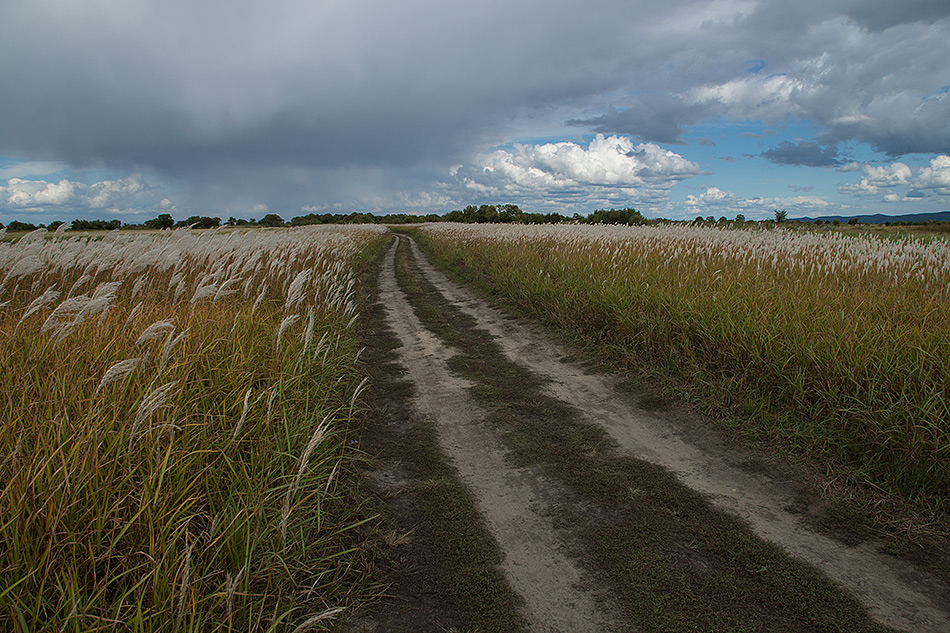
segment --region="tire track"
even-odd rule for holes
[[[454,353],[422,325],[395,278],[395,242],[384,259],[379,278],[379,298],[385,307],[388,323],[403,345],[399,353],[402,364],[417,388],[416,404],[420,414],[432,420],[438,430],[440,445],[457,469],[461,479],[474,492],[480,512],[504,553],[503,571],[514,589],[524,600],[524,611],[532,632],[565,631],[588,632],[630,630],[627,626],[621,627],[615,616],[596,603],[585,574],[565,553],[565,548],[550,518],[556,510],[551,503],[557,487],[534,469],[511,466],[506,450],[485,422],[486,412],[474,402],[469,394],[471,383],[453,374],[448,365]]]

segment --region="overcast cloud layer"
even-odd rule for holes
[[[661,3],[624,0],[477,2],[344,0],[208,1],[33,0],[0,4],[0,220],[115,216],[136,222],[162,211],[242,216],[274,210],[287,218],[315,210],[441,212],[483,202],[515,202],[527,210],[585,212],[603,206],[637,206],[652,216],[769,214],[774,206],[795,214],[929,211],[950,208],[950,1],[853,0],[739,1],[677,0]]]

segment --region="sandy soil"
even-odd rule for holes
[[[641,409],[606,376],[592,374],[581,364],[568,361],[576,352],[558,343],[535,326],[513,318],[454,283],[432,267],[413,243],[413,253],[425,276],[449,301],[476,319],[497,341],[509,359],[550,381],[550,394],[580,410],[588,421],[602,426],[627,454],[666,467],[686,485],[708,496],[715,506],[746,521],[759,536],[777,544],[796,557],[812,563],[866,604],[873,617],[883,624],[903,630],[935,633],[950,631],[950,591],[938,581],[901,560],[878,552],[872,542],[852,548],[808,528],[800,516],[785,510],[796,502],[797,486],[745,467],[751,458],[688,411],[650,412]],[[504,449],[480,421],[485,416],[466,394],[466,384],[445,367],[451,352],[421,326],[395,282],[391,250],[380,277],[381,299],[387,307],[392,326],[403,343],[403,362],[419,389],[419,408],[437,422],[443,446],[477,496],[489,525],[507,556],[505,571],[515,589],[526,599],[528,615],[536,630],[610,631],[612,616],[598,611],[580,569],[564,555],[560,538],[548,519],[551,484],[536,473],[508,466]]]

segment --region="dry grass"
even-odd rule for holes
[[[950,486],[950,244],[945,240],[892,239],[774,230],[728,230],[691,226],[619,227],[577,226],[544,227],[436,225],[421,230],[420,235],[441,260],[528,310],[605,347],[629,363],[666,372],[699,387],[758,428],[815,455],[859,469],[865,481],[907,494],[944,497]]]
[[[345,476],[351,460],[346,439],[361,376],[356,366],[358,351],[349,329],[356,315],[354,261],[384,230],[366,227],[324,228],[275,231],[223,232],[108,233],[97,239],[29,234],[15,242],[0,243],[0,400],[0,629],[23,631],[142,631],[279,630],[327,622],[352,600],[361,580],[346,531],[360,519]]]

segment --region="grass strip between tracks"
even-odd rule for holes
[[[567,486],[566,499],[557,507],[556,525],[570,529],[579,557],[640,630],[665,632],[790,630],[799,631],[888,631],[873,622],[859,603],[810,566],[788,557],[780,548],[756,537],[738,520],[714,510],[703,497],[682,485],[667,471],[644,461],[622,456],[602,428],[580,422],[576,409],[545,394],[543,379],[507,360],[493,338],[470,317],[453,306],[425,279],[412,260],[407,240],[401,241],[396,260],[397,279],[423,324],[457,351],[452,370],[475,383],[474,395],[489,413],[517,462],[535,465]]]

